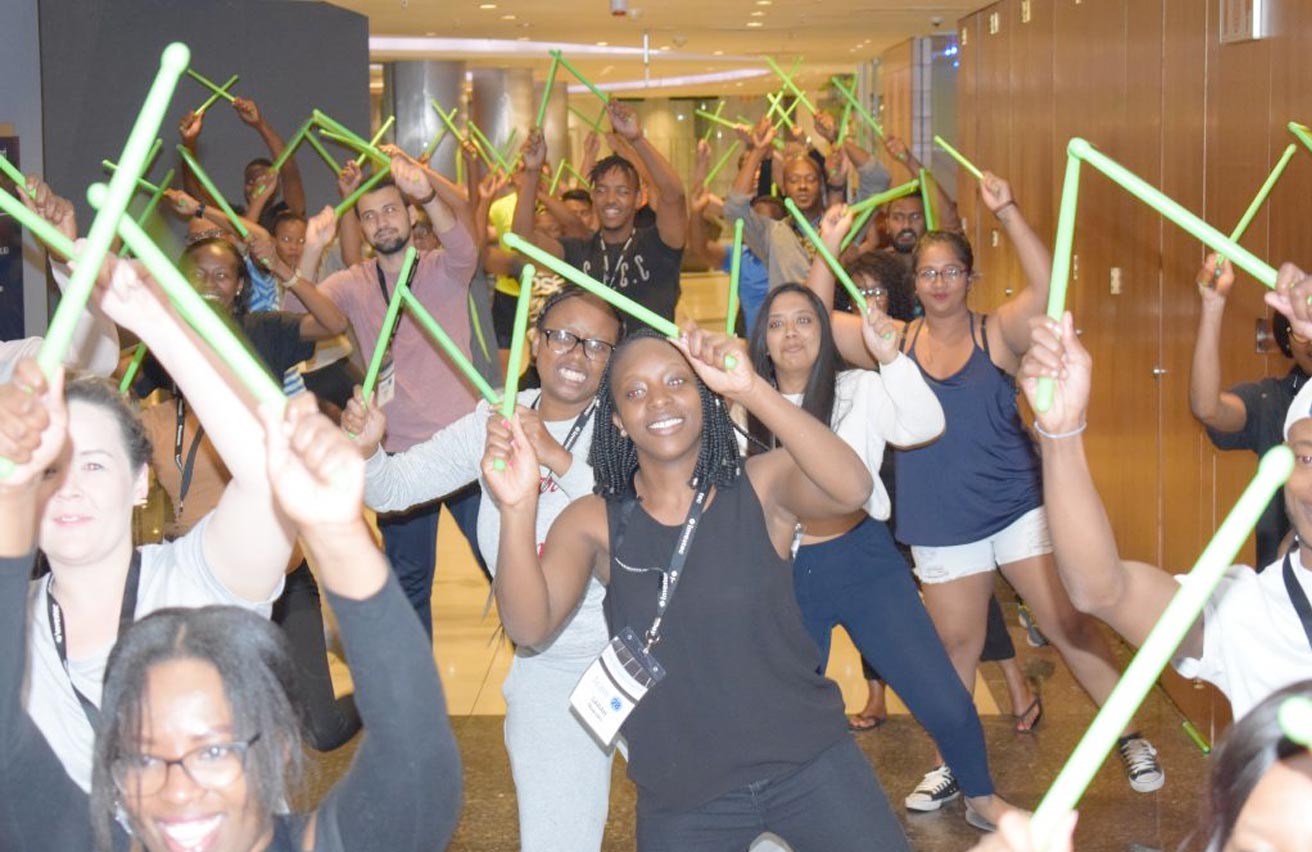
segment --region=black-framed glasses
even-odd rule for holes
[[[165,787],[171,766],[178,765],[195,784],[210,790],[217,790],[234,782],[244,773],[246,756],[251,746],[261,738],[258,733],[248,740],[222,743],[213,743],[200,746],[175,759],[171,759],[145,754],[124,754],[114,759],[110,765],[111,776],[117,788],[125,795],[150,796],[157,794]]]
[[[948,281],[956,281],[967,275],[967,270],[962,266],[950,265],[939,269],[932,267],[927,267],[917,270],[916,277],[922,281],[932,284],[941,277]]]
[[[588,360],[605,360],[609,358],[615,347],[613,343],[595,338],[582,338],[566,330],[560,329],[542,329],[548,346],[554,354],[561,356],[567,355],[582,343],[584,354]]]

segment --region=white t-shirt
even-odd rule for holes
[[[47,606],[47,576],[31,582],[29,594],[29,635],[25,707],[70,775],[83,789],[90,791],[94,733],[70,682],[70,674],[79,691],[96,705],[100,704],[105,669],[112,645],[89,657],[70,661],[69,674],[65,674],[52,637]],[[272,602],[282,594],[282,582],[267,601],[252,603],[233,594],[214,576],[203,555],[203,535],[211,516],[206,516],[186,535],[172,542],[142,547],[140,581],[135,618],[140,619],[157,610],[169,607],[200,607],[208,605],[235,605],[269,616]]]
[[[1286,590],[1282,575],[1282,560],[1277,560],[1259,574],[1246,566],[1239,565],[1229,568],[1204,608],[1204,647],[1201,659],[1177,658],[1173,666],[1185,677],[1203,679],[1217,686],[1229,699],[1234,717],[1239,720],[1255,705],[1279,689],[1296,682],[1312,678],[1312,647]],[[1291,559],[1295,577],[1307,596],[1312,599],[1312,571],[1303,569],[1296,550]]]

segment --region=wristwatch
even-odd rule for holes
[[[204,218],[205,205],[202,203],[198,203],[196,210],[194,214],[194,218],[199,220]]]

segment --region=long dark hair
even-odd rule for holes
[[[1208,852],[1221,852],[1230,839],[1241,811],[1260,780],[1275,763],[1307,749],[1286,736],[1277,717],[1286,699],[1297,697],[1312,699],[1312,680],[1304,680],[1272,693],[1235,723],[1214,756],[1210,776],[1205,827]]]
[[[820,337],[819,350],[804,389],[801,407],[825,425],[830,425],[835,399],[835,384],[841,361],[835,342],[828,312],[815,294],[808,288],[798,284],[791,283],[782,285],[769,292],[759,309],[749,342],[750,354],[755,371],[778,390],[778,382],[775,367],[766,341],[771,305],[783,293],[798,293],[805,297],[816,314]],[[748,417],[748,433],[754,440],[748,454],[756,454],[774,446],[774,437],[768,428],[749,412]]]
[[[636,340],[649,339],[666,340],[656,332],[644,328],[628,334],[612,353],[598,389],[593,440],[589,455],[589,464],[593,467],[595,481],[594,492],[610,503],[635,496],[633,480],[639,466],[637,449],[631,438],[622,434],[613,421],[616,408],[612,378],[614,370],[624,351]],[[702,441],[692,480],[719,488],[734,486],[742,472],[741,456],[732,422],[722,398],[710,391],[694,373],[694,378],[700,399],[703,423]]]
[[[153,666],[175,660],[189,659],[212,665],[219,674],[232,715],[235,741],[259,737],[246,754],[245,773],[250,793],[268,815],[279,810],[299,781],[302,762],[302,714],[291,696],[296,695],[294,667],[282,633],[271,621],[247,610],[229,606],[210,606],[196,609],[171,608],[159,610],[133,624],[120,638],[108,658],[92,768],[91,816],[99,849],[109,850],[118,794],[110,769],[117,757],[138,752],[145,714],[146,680]]]

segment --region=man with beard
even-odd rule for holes
[[[319,289],[349,317],[363,353],[371,353],[377,344],[390,298],[394,294],[405,251],[414,241],[406,196],[424,209],[443,248],[420,253],[410,280],[410,289],[468,357],[470,350],[470,326],[467,311],[470,281],[478,263],[471,214],[463,192],[392,145],[382,148],[391,158],[391,180],[384,180],[359,199],[355,209],[366,241],[376,256],[327,277]],[[414,320],[403,314],[395,327],[376,391],[376,403],[382,406],[389,425],[383,448],[390,453],[403,452],[473,410],[477,395]],[[426,630],[431,634],[431,590],[436,558],[436,532],[440,507],[444,503],[474,548],[479,492],[475,486],[405,513],[381,516],[378,523],[390,563]],[[308,243],[302,265],[316,263]]]
[[[752,210],[756,176],[761,165],[773,152],[774,128],[764,121],[749,134],[751,149],[742,164],[724,206],[725,222],[744,220],[744,243],[767,264],[770,287],[806,281],[815,249],[799,231],[791,215],[777,221]],[[843,155],[856,169],[859,180],[858,199],[886,190],[891,182],[889,176],[876,159],[849,139],[841,145],[836,142],[837,134],[834,119],[823,113],[817,113],[814,120],[817,133],[830,142],[831,152],[828,168],[824,170],[810,154],[786,155],[779,184],[786,198],[791,198],[811,223],[818,223],[826,207],[826,189],[831,203],[841,203],[846,187],[839,160]]]
[[[523,168],[516,176],[518,195],[512,231],[671,321],[680,295],[680,270],[687,226],[687,209],[684,185],[675,170],[644,135],[638,118],[633,110],[613,100],[608,105],[609,117],[617,135],[627,141],[649,174],[656,192],[655,225],[640,228],[634,221],[641,193],[639,173],[632,162],[616,154],[603,159],[591,170],[592,198],[599,229],[588,238],[552,238],[534,229],[540,168],[548,153],[540,128],[531,131],[523,147]]]
[[[887,207],[887,226],[891,242],[883,250],[893,254],[910,273],[913,263],[912,258],[917,242],[927,231],[923,195],[913,194],[890,202]],[[934,181],[936,222],[939,230],[962,231],[954,200],[946,194],[938,182]],[[908,180],[918,178],[923,167],[900,139],[890,136],[884,142],[890,155],[908,171]]]

